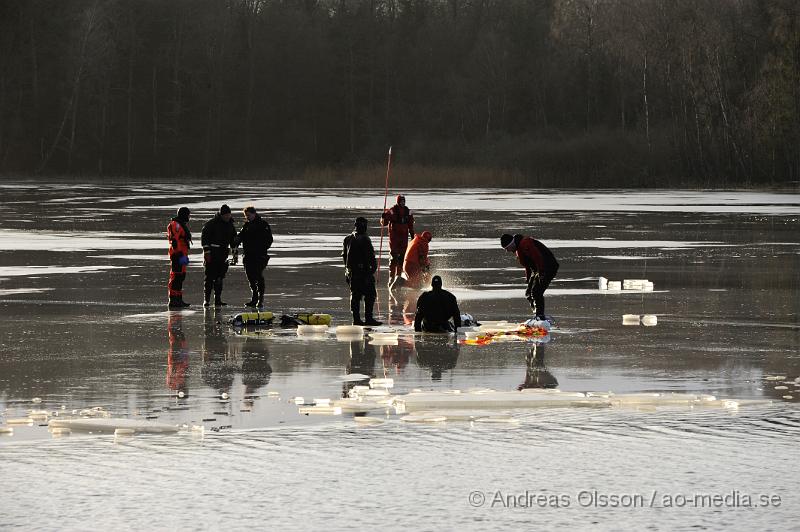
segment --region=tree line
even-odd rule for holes
[[[315,167],[351,168],[383,162],[388,145],[394,145],[398,163],[425,168],[481,168],[515,172],[524,183],[598,187],[622,185],[667,186],[678,184],[745,185],[789,184],[798,180],[800,161],[800,6],[793,0],[0,0],[0,173],[8,175],[188,176],[245,176]]]

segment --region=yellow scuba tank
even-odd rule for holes
[[[299,313],[294,315],[294,317],[303,323],[309,325],[330,325],[332,320],[331,315],[327,314],[309,313]]]

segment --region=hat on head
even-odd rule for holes
[[[503,234],[500,240],[501,246],[509,252],[516,252],[516,237],[509,234]]]
[[[401,194],[398,194],[396,197],[396,203],[398,203],[398,205],[401,201],[405,201],[405,196]]]
[[[440,289],[442,286],[442,280],[440,276],[436,275],[432,277],[431,282],[431,287],[434,289]]]
[[[227,204],[223,204],[220,208],[219,210],[219,214],[222,215],[227,214],[231,214],[231,210],[229,206]]]
[[[421,238],[427,242],[430,242],[432,239],[432,233],[426,230],[421,233]]]
[[[188,221],[190,215],[190,211],[188,207],[182,207],[178,209],[176,217],[180,220],[184,221]]]

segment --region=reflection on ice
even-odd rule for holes
[[[39,266],[31,265],[29,266],[0,266],[0,275],[11,277],[22,276],[58,274],[92,273],[107,270],[125,268],[121,266],[100,265],[82,266]]]

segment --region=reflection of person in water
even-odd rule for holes
[[[431,380],[439,382],[442,378],[443,371],[450,370],[456,367],[457,361],[460,353],[459,346],[455,338],[441,337],[428,337],[415,343],[417,356],[416,358],[418,366],[431,370]]]
[[[534,388],[551,389],[558,387],[558,381],[545,366],[544,362],[545,350],[544,344],[533,343],[529,353],[526,358],[527,364],[525,382],[518,386],[518,390]]]
[[[168,334],[169,342],[166,384],[170,390],[188,395],[188,391],[185,380],[189,365],[189,352],[187,347],[186,338],[182,328],[182,313],[173,313],[169,314],[168,325]]]
[[[390,320],[389,325],[395,324],[409,326],[413,325],[416,311],[416,303],[417,299],[422,292],[414,289],[399,291],[397,293],[389,292],[388,305]]]
[[[269,351],[265,341],[257,338],[247,338],[241,353],[242,359],[242,381],[245,387],[245,395],[251,395],[256,393],[260,387],[266,386],[269,382],[272,371],[269,361]]]
[[[343,383],[342,397],[348,397],[349,390],[358,384],[367,384],[369,377],[374,376],[375,361],[376,357],[375,347],[367,342],[365,338],[350,342],[350,359],[345,370],[347,375],[356,374],[361,374],[369,376],[363,380],[347,382]]]
[[[220,392],[228,392],[234,380],[236,367],[227,360],[229,348],[222,325],[218,320],[217,312],[212,311],[205,314],[204,325],[204,339],[202,349],[203,365],[201,369],[201,376],[206,384]]]
[[[407,365],[412,353],[415,353],[414,337],[398,337],[398,345],[384,345],[380,346],[381,357],[383,361],[384,368],[395,367],[395,374],[400,374],[402,369]]]

